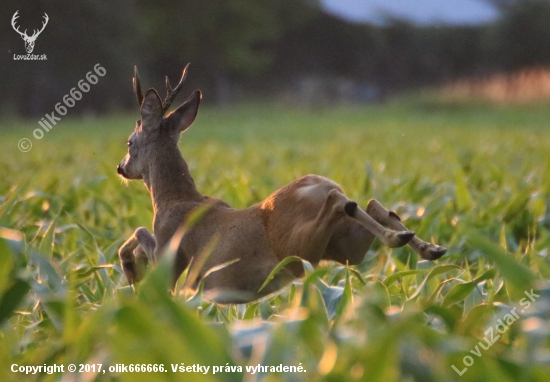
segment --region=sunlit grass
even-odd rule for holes
[[[117,248],[139,226],[151,227],[152,213],[149,195],[139,181],[124,185],[116,175],[116,166],[125,154],[127,137],[131,132],[138,114],[81,120],[65,118],[39,141],[31,137],[36,121],[7,123],[0,144],[3,159],[0,168],[0,226],[14,231],[2,231],[10,246],[0,243],[0,325],[0,374],[16,381],[20,375],[9,373],[10,364],[97,363],[112,365],[119,363],[163,363],[170,372],[153,375],[158,379],[176,379],[169,364],[234,365],[303,365],[307,373],[248,375],[249,380],[417,380],[545,380],[549,371],[549,290],[543,288],[540,298],[521,315],[540,317],[523,328],[519,320],[489,349],[477,356],[470,353],[491,327],[521,301],[534,279],[549,279],[550,217],[550,107],[537,105],[499,107],[480,104],[444,104],[428,99],[409,99],[385,106],[320,106],[310,111],[287,106],[255,104],[223,109],[203,108],[192,128],[182,136],[180,146],[201,192],[223,199],[238,209],[253,204],[302,174],[316,173],[340,182],[350,197],[364,206],[373,197],[400,214],[406,225],[420,236],[447,246],[450,252],[436,263],[420,262],[409,248],[391,250],[376,245],[356,268],[327,263],[268,300],[244,305],[221,306],[202,300],[200,294],[188,301],[184,296],[170,297],[165,291],[166,267],[158,267],[134,293],[126,284],[118,263]],[[242,380],[242,373],[193,374],[193,380]],[[151,375],[105,373],[91,379],[150,380]],[[16,145],[23,136],[32,139],[33,149],[21,154]],[[451,365],[462,371],[467,354],[475,361],[460,378]]]

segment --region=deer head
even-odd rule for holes
[[[28,36],[26,33],[26,29],[24,32],[19,31],[18,27],[16,25],[16,20],[19,16],[17,10],[12,18],[11,24],[14,30],[21,35],[25,43],[25,48],[28,53],[32,53],[37,38],[44,29],[48,22],[49,18],[45,12],[44,17],[45,21],[44,21],[41,29],[37,30],[35,29],[32,36]]]
[[[155,89],[149,89],[144,97],[142,93],[137,67],[134,68],[133,87],[140,107],[141,119],[137,121],[135,129],[128,139],[128,152],[117,168],[117,173],[127,179],[143,179],[149,188],[150,180],[150,167],[154,162],[165,161],[161,157],[165,155],[171,155],[177,151],[177,156],[181,158],[177,146],[180,133],[186,130],[193,122],[196,116],[201,97],[200,91],[193,92],[188,100],[171,113],[164,117],[174,99],[183,86],[187,70],[187,65],[184,70],[180,81],[176,87],[172,88],[166,76],[166,85],[167,95],[163,102]]]

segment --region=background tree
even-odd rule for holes
[[[502,16],[489,31],[487,45],[487,55],[493,69],[508,71],[515,70],[526,67],[550,66],[550,0],[516,0],[492,1],[501,11]]]
[[[81,0],[76,3],[68,0],[28,0],[0,2],[0,13],[2,17],[0,32],[4,40],[3,45],[9,53],[3,54],[0,72],[5,91],[0,94],[0,104],[23,115],[40,115],[52,111],[55,104],[66,94],[98,63],[107,69],[107,80],[103,79],[93,86],[90,93],[86,94],[86,102],[78,102],[74,109],[82,111],[115,109],[129,105],[129,97],[121,97],[121,94],[131,94],[131,86],[129,80],[142,36],[140,25],[141,16],[134,0],[123,0],[112,2],[101,0]],[[23,42],[19,35],[12,30],[11,17],[19,9],[21,30],[39,28],[45,11],[49,15],[49,21],[44,31],[37,40],[33,54],[47,54],[47,61],[17,61],[13,59],[13,54],[25,54]]]
[[[213,0],[206,2],[186,1],[176,2],[164,0],[156,2],[144,1],[139,2],[146,21],[145,26],[148,44],[144,50],[151,59],[148,66],[158,73],[170,73],[176,77],[183,63],[192,62],[194,75],[190,83],[200,83],[202,88],[210,91],[218,101],[225,102],[230,95],[229,90],[231,80],[252,81],[273,62],[273,53],[270,49],[272,43],[281,38],[285,31],[308,21],[314,13],[319,12],[316,1],[306,1],[284,0],[275,2],[268,0]]]
[[[0,111],[35,117],[52,111],[53,107],[98,62],[107,69],[107,77],[92,87],[84,102],[78,102],[73,112],[116,110],[135,105],[130,83],[133,65],[138,64],[146,86],[163,88],[163,76],[168,75],[175,80],[186,63],[191,62],[193,74],[185,86],[203,89],[206,101],[229,102],[241,97],[273,96],[305,78],[345,79],[361,86],[374,86],[390,93],[421,86],[430,86],[460,78],[550,64],[550,0],[487,0],[500,10],[502,16],[495,22],[487,25],[465,26],[440,25],[420,26],[398,19],[388,19],[384,25],[353,23],[324,12],[316,0],[248,0],[170,1],[120,0],[114,3],[103,0],[8,0],[0,2],[2,49],[0,57],[0,74],[5,89],[0,95]],[[20,13],[19,23],[23,29],[39,28],[45,11],[51,20],[37,41],[34,54],[47,54],[47,61],[16,61],[12,55],[25,53],[23,41],[12,29],[10,20],[17,9]]]

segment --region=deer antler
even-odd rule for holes
[[[144,98],[141,89],[140,81],[137,66],[138,65],[134,66],[133,89],[136,95],[138,102],[139,106],[141,107]]]
[[[28,37],[26,34],[26,29],[25,32],[20,32],[18,28],[17,26],[16,28],[16,19],[19,17],[18,12],[19,11],[16,11],[13,16],[11,22],[11,24],[14,30],[18,33],[23,37],[23,36]]]
[[[165,99],[162,104],[163,115],[164,114],[165,114],[169,108],[171,104],[181,89],[183,85],[183,83],[186,77],[187,71],[189,64],[187,64],[183,70],[182,76],[177,86],[174,88],[171,87],[169,81],[168,76],[166,76],[166,85],[167,95]]]
[[[172,88],[169,82],[168,75],[165,79],[166,85],[167,95],[165,99],[162,103],[162,110],[164,115],[169,108],[171,104],[181,89],[184,81],[186,77],[187,71],[189,64],[187,64],[184,69],[180,80],[178,84],[175,88]],[[137,66],[134,66],[133,89],[138,101],[139,106],[141,107],[144,97],[142,93],[140,81]]]
[[[40,35],[46,26],[49,20],[49,18],[47,14],[45,13],[43,17],[45,18],[45,22],[44,20],[41,30],[40,28],[40,31],[34,30],[34,32],[31,38],[35,38],[39,36],[37,35]]]
[[[26,33],[26,28],[24,32],[21,32],[16,25],[16,20],[19,16],[17,11],[16,11],[12,18],[11,24],[12,24],[13,29],[21,35],[25,40],[34,41],[42,32],[46,26],[49,20],[49,16],[45,13],[43,17],[46,19],[43,23],[42,27],[39,31],[35,29],[32,36],[28,36]]]

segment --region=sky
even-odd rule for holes
[[[347,19],[354,21],[366,21],[378,23],[383,23],[385,13],[403,18],[418,24],[438,24],[442,23],[455,24],[476,24],[491,21],[497,16],[497,11],[486,2],[482,0],[321,0],[326,10]]]

